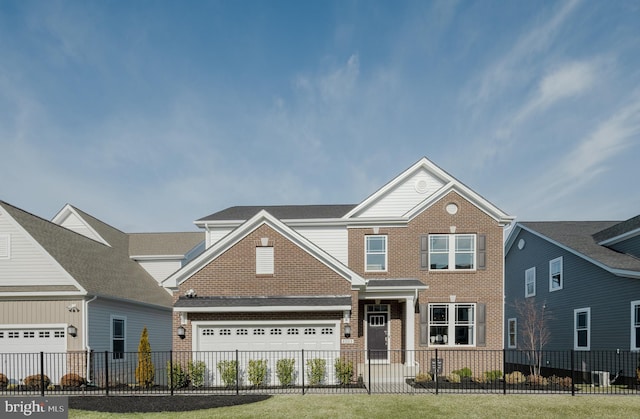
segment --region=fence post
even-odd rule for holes
[[[571,364],[571,392],[572,396],[575,396],[575,378],[576,380],[575,373],[575,351],[571,350],[570,356]]]
[[[173,370],[173,352],[171,349],[169,352],[170,356],[169,363],[169,377],[170,393],[172,397],[174,395]]]
[[[108,351],[105,350],[105,384],[106,394],[108,397],[109,393],[109,366],[108,355]]]
[[[45,395],[45,389],[44,382],[45,384],[44,375],[44,353],[42,350],[40,353],[40,378],[41,396],[44,397]]]
[[[503,349],[503,365],[502,369],[503,375],[502,379],[503,389],[503,394],[506,395],[506,388],[507,390],[506,381],[506,356],[507,352],[506,349]]]
[[[304,349],[302,349],[301,352],[301,369],[302,389],[302,393],[304,396],[305,392],[305,370],[304,368],[305,364],[304,353]]]
[[[238,354],[239,352],[237,348],[235,352],[235,356],[236,364],[235,363],[236,371],[236,395],[240,394],[239,393],[239,359]]]
[[[368,393],[370,396],[371,392],[371,349],[369,348],[367,352],[368,370]]]
[[[434,373],[435,385],[435,394],[438,395],[439,393],[439,389],[438,370],[438,350],[436,346],[435,351],[435,369]]]

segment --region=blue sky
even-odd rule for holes
[[[127,232],[193,230],[193,220],[233,205],[358,203],[424,156],[519,220],[623,220],[639,214],[640,92],[640,2],[636,1],[371,1],[58,1],[0,0],[0,199],[48,219],[68,202]]]

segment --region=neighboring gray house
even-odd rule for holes
[[[544,305],[546,314],[552,319],[549,323],[550,341],[545,345],[544,350],[563,350],[590,351],[611,350],[617,352],[640,351],[640,215],[626,221],[520,222],[515,225],[505,244],[505,349],[523,349],[522,335],[519,330],[525,320],[517,317],[514,305],[519,300],[534,299],[539,308]]]
[[[0,200],[0,371],[15,383],[40,370],[37,363],[16,362],[15,353],[60,353],[46,373],[54,384],[67,372],[76,372],[92,381],[91,371],[85,353],[111,351],[111,362],[117,364],[129,361],[126,352],[136,352],[142,329],[147,326],[151,346],[154,351],[170,350],[172,342],[172,296],[158,284],[183,264],[187,254],[205,240],[201,232],[185,233],[127,234],[68,204],[50,222]]]

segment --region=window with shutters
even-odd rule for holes
[[[274,248],[271,246],[260,246],[256,248],[256,275],[274,275]]]
[[[421,268],[432,270],[467,270],[484,269],[485,265],[485,236],[472,234],[432,234],[427,236],[421,236],[420,240],[421,260]]]
[[[6,234],[0,234],[0,259],[9,259],[10,257],[10,235]]]
[[[433,303],[420,305],[421,333],[421,344],[432,346],[484,346],[485,342],[484,323],[484,304],[468,303]]]

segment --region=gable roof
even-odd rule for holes
[[[608,244],[624,240],[626,238],[640,234],[640,214],[627,220],[616,224],[593,235],[595,239],[601,244]]]
[[[176,287],[238,242],[262,225],[267,225],[343,277],[353,285],[365,285],[364,279],[306,238],[301,235],[265,210],[260,210],[257,214],[210,247],[182,268],[167,278],[161,283],[166,287]]]
[[[129,258],[129,238],[126,234],[79,210],[75,209],[109,244],[109,246],[27,212],[0,200],[0,205],[84,290],[84,294],[124,300],[158,306],[171,307],[172,297],[138,264]]]
[[[618,221],[552,221],[548,222],[518,222],[511,233],[505,245],[506,249],[505,254],[509,252],[520,230],[525,230],[570,252],[618,276],[640,277],[640,259],[627,254],[621,253],[600,244],[596,238],[597,234],[618,224]]]
[[[199,232],[181,232],[159,233],[132,233],[128,234],[129,240],[129,253],[131,257],[156,256],[174,256],[181,259],[189,252],[205,240],[205,233],[201,231]]]
[[[231,207],[196,220],[196,224],[201,224],[207,221],[245,221],[251,218],[263,210],[269,213],[280,220],[297,220],[320,219],[336,219],[341,218],[357,205],[354,204],[347,204],[343,205],[293,205],[271,206],[237,206]]]

